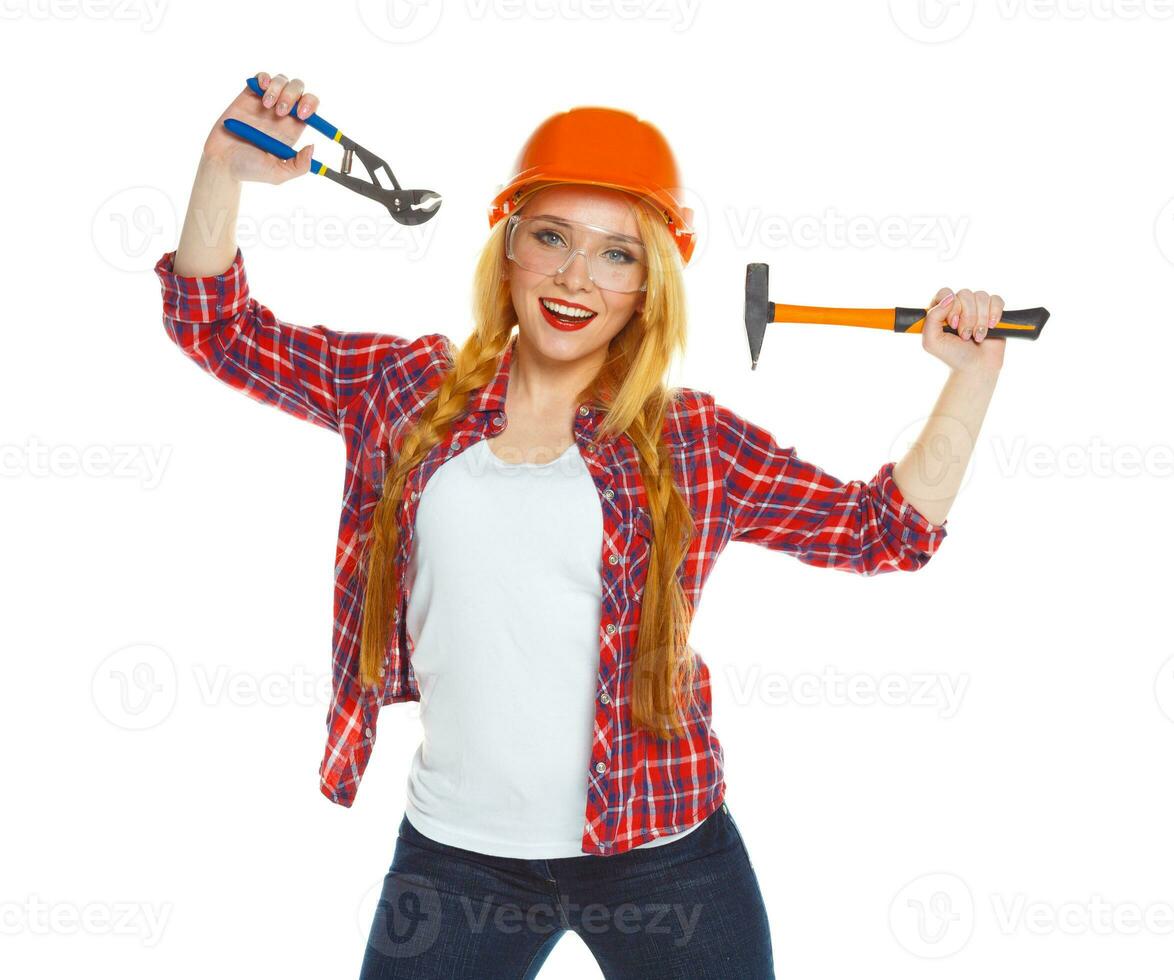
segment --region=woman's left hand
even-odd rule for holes
[[[961,289],[956,295],[947,287],[942,287],[935,295],[926,317],[922,332],[922,347],[955,370],[998,372],[1002,367],[1006,339],[1001,337],[987,337],[987,330],[999,321],[1004,308],[1004,301],[1000,296],[977,290]],[[944,332],[946,322],[957,331],[957,336]]]

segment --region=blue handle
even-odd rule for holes
[[[317,130],[332,140],[341,142],[342,134],[340,130],[315,113],[313,113],[305,119],[301,121]],[[258,97],[263,97],[264,92],[257,78],[253,76],[245,80],[248,86]],[[289,115],[296,118],[297,102],[290,109]]]
[[[295,157],[297,152],[287,144],[235,118],[226,118],[223,125],[235,135],[252,143],[261,149],[283,159],[289,159]],[[310,172],[324,174],[328,168],[312,157],[310,164]]]

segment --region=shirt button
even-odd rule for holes
[[[610,703],[610,698],[606,691],[605,691],[600,694],[599,700],[602,704],[606,704]]]
[[[504,422],[504,415],[499,413],[493,417],[493,424],[496,426],[501,426]]]
[[[619,559],[618,555],[614,553],[611,553],[608,558],[609,564],[614,565],[618,563]]]
[[[612,623],[608,622],[605,628],[606,633],[610,635],[614,635],[616,631],[616,626]]]
[[[589,407],[585,404],[579,407],[579,412],[580,416],[585,416],[589,415],[590,411]]]
[[[368,726],[365,730],[365,735],[369,740],[372,736],[372,729]]]
[[[585,450],[589,453],[594,454],[596,450],[596,445],[592,442],[588,442]]]
[[[413,490],[411,493],[411,499],[414,501],[419,498],[419,492]]]
[[[610,501],[614,498],[614,491],[611,487],[604,489],[603,494],[604,498]]]
[[[595,768],[598,773],[602,773],[606,771],[606,763],[602,761],[596,763]]]

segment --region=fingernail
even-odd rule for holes
[[[981,327],[974,332],[974,339],[979,342],[985,338],[987,328]]]
[[[959,315],[956,312],[950,319],[950,326],[956,329],[958,324]]]
[[[288,105],[284,100],[279,105],[277,110],[279,114],[285,113],[288,109]]]
[[[276,97],[267,94],[263,100],[263,104],[267,107],[272,107]]]
[[[945,306],[950,304],[954,298],[954,294],[952,292],[948,292],[940,301],[941,305]]]
[[[997,315],[993,315],[989,318],[988,325],[988,329],[993,327],[997,324],[999,319]]]

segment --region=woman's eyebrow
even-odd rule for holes
[[[533,216],[536,218],[543,219],[566,226],[573,224],[568,219],[564,219],[553,215],[545,214]],[[631,242],[638,244],[643,244],[639,238],[612,232],[607,237],[610,239]]]

